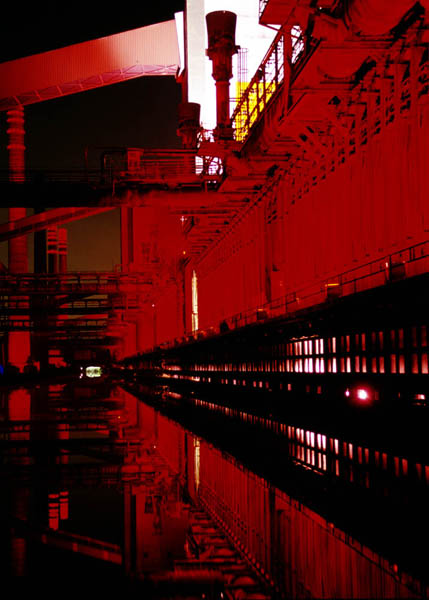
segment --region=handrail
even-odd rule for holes
[[[405,265],[410,264],[418,260],[429,257],[429,241],[425,241],[353,268],[290,293],[285,296],[244,312],[229,317],[224,321],[233,328],[249,324],[268,317],[285,316],[300,309],[314,306],[318,301],[325,302],[330,297],[330,291],[338,288],[335,296],[344,296],[349,295],[401,278],[405,278]],[[375,280],[375,285],[367,285],[371,279]]]
[[[247,137],[251,129],[259,119],[269,102],[277,92],[284,81],[285,67],[284,33],[280,30],[275,37],[268,51],[255,74],[237,104],[232,116],[232,122],[235,128],[235,139],[238,141],[244,141]]]
[[[410,265],[422,259],[429,258],[429,240],[427,240],[382,257],[319,281],[315,283],[287,294],[274,300],[224,318],[220,327],[212,327],[186,332],[184,338],[179,342],[192,341],[259,322],[278,317],[290,317],[300,310],[313,307],[338,297],[348,296],[361,291],[374,288],[398,279],[404,279],[406,275],[406,265]],[[167,348],[175,346],[180,340],[176,340],[169,342],[164,342],[160,347]],[[416,268],[412,275],[422,274],[428,270],[419,271]],[[146,352],[155,351],[155,348],[148,348]]]

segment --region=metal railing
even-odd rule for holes
[[[267,320],[271,318],[282,317],[287,318],[292,316],[302,309],[312,308],[337,298],[346,296],[384,285],[388,283],[429,272],[429,240],[428,240],[377,259],[299,289],[272,301],[225,318],[221,321],[220,326],[187,333],[184,341],[191,341]],[[171,346],[176,345],[177,340],[164,345]]]
[[[48,169],[40,168],[38,169],[27,169],[25,173],[25,179],[21,182],[25,184],[40,185],[58,183],[89,184],[99,184],[101,179],[101,169]],[[3,168],[0,172],[0,183],[10,183],[10,171]]]
[[[261,115],[270,101],[279,89],[284,80],[285,72],[285,57],[284,36],[284,32],[279,32],[276,36],[267,53],[254,76],[238,102],[232,116],[232,122],[235,129],[235,139],[238,141],[244,141],[247,137],[251,129],[258,121]]]
[[[19,273],[21,274],[0,273],[0,295],[5,296],[11,295],[52,294],[69,294],[73,293],[89,295],[116,293],[124,293],[141,290],[146,286],[152,285],[153,281],[151,276],[143,273],[87,272],[70,272],[62,274]]]
[[[67,169],[27,169],[22,184],[30,184],[34,186],[39,186],[65,183],[77,185],[88,185],[96,187],[110,187],[124,183],[137,182],[149,185],[174,187],[192,184],[218,181],[218,165],[213,166],[213,158],[209,161],[202,161],[200,156],[196,156],[196,150],[176,149],[129,149],[130,153],[125,149],[123,156],[108,156],[103,166],[99,168]],[[10,171],[4,168],[0,173],[0,184],[10,183]],[[129,155],[132,150],[134,157],[132,161]]]
[[[68,332],[73,332],[78,333],[82,331],[87,332],[99,332],[105,330],[108,323],[106,319],[68,319],[68,320],[53,318],[48,319],[43,323],[38,320],[20,318],[22,319],[13,318],[15,319],[0,318],[0,331],[36,331],[40,333],[61,330]]]

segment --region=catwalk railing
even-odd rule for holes
[[[69,169],[30,169],[25,172],[25,183],[38,186],[66,183],[88,185],[96,187],[115,187],[116,185],[137,182],[148,185],[172,187],[180,187],[199,184],[215,183],[219,181],[218,168],[212,164],[213,160],[206,160],[202,157],[196,155],[196,150],[128,149],[124,148],[124,156],[117,158],[116,156],[97,169],[88,167]],[[0,170],[0,184],[10,183],[10,174],[8,170]],[[133,152],[133,158],[129,157]]]
[[[104,331],[108,325],[107,319],[59,319],[55,318],[47,318],[43,325],[39,320],[35,321],[28,319],[12,319],[0,318],[0,331],[36,331],[39,333],[56,331],[57,333],[64,332],[77,334],[81,332],[90,333]]]
[[[257,308],[233,316],[225,320],[228,326],[239,327],[266,318],[287,315],[301,309],[310,307],[328,300],[350,295],[411,276],[427,272],[427,260],[423,265],[423,260],[429,258],[429,240],[385,256],[378,259],[326,279],[318,283],[290,293],[283,297],[267,303]]]
[[[261,115],[269,102],[279,89],[284,80],[285,74],[285,61],[284,36],[283,32],[279,32],[275,38],[260,66],[238,102],[231,119],[235,129],[235,140],[243,142],[249,134],[250,130],[258,121]]]
[[[323,304],[341,297],[347,296],[410,277],[423,274],[429,272],[429,240],[376,259],[355,268],[326,278],[318,282],[287,294],[272,301],[225,318],[216,326],[201,329],[187,333],[184,339],[174,341],[163,344],[164,348],[179,343],[223,332],[277,317],[289,317],[301,310]]]
[[[52,274],[28,273],[16,274],[0,273],[0,296],[14,295],[53,294],[79,294],[88,295],[105,294],[126,293],[136,291],[142,292],[148,286],[152,285],[152,276],[137,273],[91,272],[69,272]]]
[[[78,300],[64,301],[64,299],[55,300],[49,304],[49,314],[70,315],[78,315],[102,313],[106,313],[113,310],[122,310],[137,309],[138,305],[135,298],[129,298],[121,294],[107,298],[94,298]],[[14,298],[0,297],[0,313],[3,315],[28,315],[30,310],[32,315],[37,314],[46,315],[46,306],[32,304],[30,309],[28,299],[21,297]]]
[[[290,32],[286,33],[282,30],[278,32],[268,51],[248,86],[239,100],[235,108],[231,119],[235,130],[235,139],[243,143],[249,135],[251,130],[259,121],[267,107],[283,86],[285,79],[292,78],[300,59],[310,54],[315,45],[310,39],[308,45],[299,26],[293,26]]]

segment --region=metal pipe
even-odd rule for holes
[[[237,53],[238,48],[235,44],[235,37],[236,15],[228,11],[215,11],[206,15],[206,19],[208,36],[208,48],[205,52],[213,64],[213,70],[212,75],[216,82],[217,126],[215,132],[215,137],[219,139],[232,139],[233,134],[229,112],[229,81],[232,76],[232,56]]]
[[[61,274],[67,272],[67,253],[68,249],[67,230],[66,228],[60,228],[58,231],[58,269]]]
[[[56,273],[58,270],[58,231],[56,226],[47,228],[47,247],[48,269],[48,273]]]

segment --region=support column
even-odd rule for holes
[[[46,328],[46,308],[47,296],[37,294],[32,297],[30,302],[32,318],[35,326],[35,330],[31,337],[31,355],[37,367],[45,369],[48,363],[46,337],[43,332]],[[46,230],[42,230],[34,233],[34,273],[47,274]],[[35,207],[34,214],[41,214],[45,212],[45,208],[41,207]]]
[[[14,183],[22,183],[25,179],[24,111],[22,105],[7,111],[7,125],[9,161],[9,180]],[[30,331],[10,331],[8,342],[8,362],[21,371],[26,363],[30,356]],[[27,236],[21,236],[8,241],[8,261],[10,273],[28,273],[28,265]],[[9,207],[9,220],[12,221],[26,217],[26,209],[22,207]],[[28,306],[28,298],[21,298]]]
[[[7,111],[7,131],[9,143],[7,147],[9,154],[9,179],[11,182],[18,183],[25,181],[25,164],[24,125],[24,110],[22,106]],[[28,264],[27,241],[26,236],[19,236],[8,241],[9,257],[9,271],[12,273],[24,273],[28,272]],[[26,216],[26,209],[21,207],[9,207],[9,221],[16,220]]]

